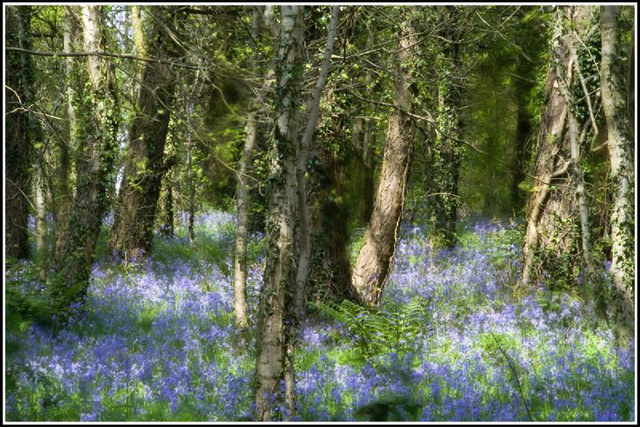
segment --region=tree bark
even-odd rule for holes
[[[386,137],[380,182],[378,189],[370,222],[352,274],[352,282],[366,303],[376,305],[380,299],[388,274],[394,252],[404,201],[415,132],[410,117],[399,111],[393,111],[389,119]],[[395,89],[398,109],[411,112],[412,98],[410,88],[412,77],[410,72],[415,54],[415,30],[412,26],[408,16],[401,26],[398,41],[395,75]]]
[[[287,359],[285,376],[286,390],[286,400],[289,411],[289,418],[295,414],[295,392],[294,361],[295,339],[299,324],[305,313],[307,282],[311,252],[311,239],[310,218],[307,203],[306,174],[308,154],[313,141],[320,111],[320,101],[327,81],[338,21],[339,11],[339,6],[333,6],[327,37],[327,42],[323,60],[318,78],[312,95],[306,127],[298,147],[296,159],[297,209],[298,226],[296,231],[298,255],[295,277],[294,299],[288,327]]]
[[[160,197],[163,201],[162,206],[162,212],[159,219],[160,225],[159,224],[160,231],[163,236],[169,238],[174,236],[174,205],[172,184],[165,174],[163,188],[164,186],[164,194]]]
[[[6,255],[18,259],[27,259],[30,254],[28,238],[28,199],[30,192],[30,179],[28,171],[32,161],[32,150],[29,132],[29,116],[27,94],[29,90],[27,72],[24,55],[13,53],[6,55],[5,59],[7,64],[5,94],[6,109],[5,162],[7,166],[6,173],[5,214],[5,243]],[[6,23],[5,34],[9,45],[24,47],[25,40],[21,35],[20,29],[29,24],[29,19],[26,15],[25,7],[9,6],[6,10]]]
[[[610,156],[610,168],[614,194],[613,207],[611,214],[612,259],[610,270],[617,295],[617,322],[623,326],[624,338],[628,340],[633,336],[634,314],[634,292],[635,280],[633,231],[634,227],[634,178],[630,128],[624,96],[625,85],[620,68],[617,44],[617,22],[619,10],[617,6],[602,6],[600,20],[602,43],[601,84],[602,102],[607,124],[608,144]]]
[[[519,212],[524,208],[526,200],[526,193],[520,188],[520,184],[526,179],[526,168],[530,161],[530,141],[532,130],[532,118],[527,109],[527,98],[528,94],[533,88],[534,82],[522,79],[517,79],[515,83],[515,95],[517,108],[516,139],[516,151],[512,173],[513,180],[511,188],[511,193],[512,205],[515,211]],[[516,66],[516,74],[520,76],[528,76],[529,72],[530,64],[524,64],[520,56]]]
[[[539,280],[548,280],[549,284],[574,286],[575,270],[580,268],[578,244],[579,227],[574,224],[574,218],[580,218],[575,182],[571,180],[572,175],[576,178],[576,163],[572,159],[572,129],[577,133],[577,124],[571,122],[575,119],[569,115],[567,100],[562,90],[565,83],[563,78],[571,74],[573,63],[570,47],[567,43],[569,31],[565,22],[572,22],[578,34],[584,34],[590,11],[589,6],[573,7],[558,7],[554,27],[554,34],[551,40],[551,57],[545,81],[545,97],[547,101],[543,108],[536,144],[536,154],[533,170],[533,187],[526,205],[527,219],[523,256],[521,285],[527,285]]]
[[[174,72],[168,64],[159,62],[146,62],[143,80],[141,85],[138,100],[138,112],[135,117],[129,133],[129,142],[123,178],[114,215],[114,222],[109,242],[110,253],[119,258],[129,259],[147,255],[151,248],[157,205],[162,177],[172,166],[171,159],[165,161],[164,152],[176,80]],[[156,57],[173,58],[177,56],[177,48],[166,33],[166,27],[174,31],[170,8],[160,8],[159,15],[153,22],[150,39],[158,41],[147,47]]]
[[[74,95],[73,75],[74,63],[74,58],[68,57],[64,59],[65,69],[65,81],[66,89],[65,93],[66,107],[65,135],[67,139],[66,144],[62,142],[58,144],[59,150],[59,164],[57,176],[56,209],[56,223],[64,222],[70,213],[73,198],[72,187],[70,182],[71,166],[71,152],[77,145],[75,138],[77,131],[77,120],[73,103]],[[78,33],[78,18],[74,11],[75,7],[64,6],[63,37],[63,47],[65,52],[73,52],[76,48]]]
[[[279,381],[284,378],[287,338],[284,322],[287,315],[285,303],[292,305],[295,281],[294,257],[293,253],[296,189],[295,161],[299,119],[300,90],[302,81],[302,48],[304,35],[302,6],[282,6],[281,31],[281,40],[276,70],[277,84],[275,106],[276,124],[270,154],[270,172],[268,193],[269,205],[267,221],[267,255],[265,264],[264,281],[260,294],[257,330],[256,381],[255,396],[257,420],[268,421],[275,417],[276,407],[274,401],[282,401]]]
[[[461,95],[455,80],[460,73],[457,38],[458,40],[457,15],[458,11],[455,7],[447,6],[447,16],[443,18],[443,22],[447,29],[441,32],[441,36],[448,40],[443,51],[439,53],[436,59],[439,77],[438,92],[437,133],[434,141],[433,160],[433,167],[434,171],[431,191],[434,195],[429,199],[430,251],[433,257],[441,248],[452,249],[456,242],[456,229],[458,204],[458,188],[462,155],[462,147],[458,141],[461,131],[461,122],[459,112],[461,100]]]
[[[55,262],[51,295],[53,308],[62,320],[71,314],[71,305],[82,301],[88,286],[93,255],[105,211],[109,204],[107,192],[113,180],[114,160],[117,149],[118,113],[113,67],[104,58],[87,56],[85,62],[86,68],[82,70],[74,70],[75,95],[74,104],[78,106],[76,137],[81,144],[78,151],[76,161],[76,192],[70,214],[63,228],[64,238],[54,257]],[[105,44],[102,32],[104,18],[101,6],[81,6],[84,39],[84,50],[95,51],[103,50]]]
[[[247,260],[246,253],[247,247],[249,214],[248,199],[249,186],[247,178],[251,168],[252,158],[257,136],[257,127],[256,112],[260,99],[257,95],[250,103],[247,116],[245,141],[242,155],[238,168],[236,196],[237,222],[237,227],[234,251],[234,312],[236,328],[240,331],[244,331],[248,328],[246,294]],[[257,48],[255,42],[259,36],[261,14],[259,8],[254,8],[252,31],[254,58],[251,66],[252,71],[256,72]]]
[[[591,255],[591,237],[586,200],[584,176],[581,161],[581,146],[583,141],[578,139],[581,132],[581,127],[573,111],[577,104],[571,94],[569,89],[572,84],[573,68],[576,70],[576,74],[580,75],[580,68],[579,59],[574,46],[574,33],[564,36],[564,42],[570,56],[567,70],[562,70],[562,64],[557,63],[558,87],[564,98],[566,104],[569,108],[567,112],[568,126],[567,130],[570,147],[571,175],[577,201],[580,221],[580,230],[584,263],[582,278],[585,289],[591,286],[591,281],[593,277],[594,267]]]

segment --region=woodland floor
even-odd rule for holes
[[[309,307],[310,317],[301,329],[296,361],[298,418],[304,420],[356,420],[366,418],[376,403],[385,403],[390,419],[422,420],[543,421],[549,420],[634,421],[634,342],[627,348],[616,348],[611,328],[597,318],[594,307],[569,291],[549,291],[547,283],[527,292],[513,292],[519,269],[521,225],[479,221],[460,227],[460,246],[431,262],[424,228],[403,226],[392,275],[385,290],[380,312],[369,312],[352,305]],[[13,421],[65,420],[72,421],[126,421],[130,420],[219,421],[244,419],[251,411],[251,383],[255,358],[253,343],[241,345],[234,331],[230,269],[235,226],[232,214],[213,211],[198,217],[195,243],[189,246],[180,228],[173,239],[156,239],[153,257],[141,263],[119,264],[96,262],[84,309],[63,330],[38,321],[38,300],[44,289],[31,262],[14,265],[6,272],[6,420]],[[249,249],[250,268],[248,297],[251,321],[255,322],[264,244],[263,235],[253,235]]]

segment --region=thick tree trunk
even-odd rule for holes
[[[313,192],[314,206],[310,209],[311,215],[311,227],[313,231],[312,258],[307,297],[316,302],[324,302],[328,301],[339,302],[346,298],[358,302],[359,297],[351,282],[351,269],[348,249],[349,243],[349,207],[346,201],[351,189],[347,187],[346,183],[352,171],[353,162],[343,162],[340,155],[318,146],[317,152],[322,169],[314,173],[314,178],[320,180],[313,185],[317,190]],[[361,189],[357,188],[357,194],[361,194]]]
[[[617,22],[619,10],[617,6],[602,6],[600,20],[602,43],[601,86],[602,102],[607,124],[608,141],[614,197],[611,217],[612,261],[610,269],[617,295],[617,321],[623,328],[624,340],[632,337],[634,321],[634,288],[635,284],[633,231],[634,227],[634,177],[630,127],[624,97],[625,86],[619,65],[617,42]]]
[[[380,299],[388,274],[394,252],[403,207],[415,132],[409,116],[399,111],[394,111],[389,118],[380,181],[370,222],[352,274],[352,282],[360,294],[361,298],[369,304],[376,305]],[[396,105],[403,111],[411,112],[412,98],[410,87],[412,80],[410,72],[412,62],[415,56],[415,31],[408,18],[401,26],[398,42],[395,77]]]
[[[567,43],[568,32],[565,27],[563,15],[568,14],[567,20],[575,24],[576,31],[583,32],[590,12],[589,5],[572,8],[561,7],[557,10],[554,34],[551,43],[552,55],[545,82],[545,97],[547,101],[543,109],[537,139],[535,162],[532,175],[534,176],[533,185],[526,208],[527,222],[523,254],[522,285],[548,278],[551,285],[574,286],[581,263],[579,253],[580,215],[575,183],[570,177],[577,178],[576,167],[569,169],[572,164],[571,138],[572,128],[577,132],[577,123],[569,123],[574,119],[569,117],[567,100],[561,89],[567,84],[563,78],[570,75],[573,64],[570,47]],[[578,153],[574,149],[574,158]]]
[[[295,164],[299,117],[300,90],[302,77],[302,49],[304,32],[302,6],[282,6],[281,39],[276,71],[277,84],[276,91],[276,124],[270,153],[269,206],[267,221],[267,256],[265,264],[264,282],[260,295],[257,330],[256,381],[255,396],[257,420],[268,421],[277,416],[275,402],[282,401],[279,381],[284,378],[287,340],[295,338],[286,336],[288,331],[284,324],[287,313],[285,302],[292,305],[295,281],[294,257],[293,252],[296,191]]]
[[[7,53],[5,60],[7,65],[6,74],[5,98],[6,106],[5,163],[7,167],[6,171],[5,216],[5,245],[6,255],[18,259],[25,259],[30,255],[28,239],[28,197],[30,193],[29,176],[28,170],[31,164],[32,152],[29,130],[29,121],[27,105],[28,78],[24,55],[13,53]],[[8,45],[29,48],[21,35],[20,29],[29,23],[25,7],[17,7],[13,6],[6,9],[6,41]]]
[[[76,80],[74,85],[76,89],[74,102],[77,106],[77,141],[81,141],[76,160],[76,192],[70,214],[63,229],[64,237],[54,257],[55,262],[51,295],[54,309],[61,318],[69,316],[72,303],[80,302],[85,294],[89,283],[90,270],[94,251],[104,214],[108,205],[107,189],[111,184],[117,147],[118,113],[113,69],[105,58],[90,56],[86,58],[86,69],[75,72]],[[104,51],[104,39],[102,33],[104,26],[101,6],[81,6],[85,51]]]
[[[129,141],[124,173],[114,217],[114,222],[109,243],[110,252],[115,256],[126,259],[136,258],[148,254],[151,248],[157,205],[162,177],[170,168],[174,159],[168,159],[165,163],[164,152],[176,78],[172,69],[168,64],[156,62],[147,62],[138,99],[138,110],[129,133]],[[150,39],[159,41],[148,47],[154,56],[167,58],[176,57],[176,47],[169,44],[171,39],[166,33],[165,25],[171,27],[171,11],[161,8],[156,19],[166,22],[161,24],[154,20]]]

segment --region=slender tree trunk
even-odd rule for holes
[[[352,178],[355,191],[360,194],[358,205],[358,210],[357,217],[362,224],[367,225],[371,218],[375,194],[375,185],[372,155],[373,142],[372,121],[368,118],[357,117],[354,121],[353,125],[352,136],[353,145],[356,149],[358,153],[358,158],[352,161],[350,166],[356,170]]]
[[[114,169],[114,160],[117,149],[118,113],[113,67],[103,58],[96,56],[88,56],[85,61],[86,69],[74,71],[76,88],[74,102],[77,107],[77,139],[82,142],[76,161],[76,193],[71,211],[64,227],[65,238],[54,256],[55,262],[51,295],[54,311],[63,319],[69,315],[71,303],[81,303],[88,286],[93,255],[104,214],[108,205],[107,191],[112,182]],[[105,43],[102,31],[104,27],[102,6],[81,6],[85,51],[103,51]]]
[[[583,142],[578,135],[585,134],[581,132],[580,125],[573,111],[577,104],[572,97],[569,87],[572,85],[572,80],[573,72],[572,67],[576,69],[576,74],[580,73],[580,68],[579,59],[574,46],[573,33],[564,37],[564,41],[569,52],[570,57],[568,65],[569,69],[563,70],[562,64],[557,64],[558,86],[564,98],[566,105],[569,106],[567,113],[568,125],[567,133],[570,144],[571,176],[575,190],[580,218],[580,223],[582,246],[584,265],[582,277],[584,288],[590,287],[590,282],[593,275],[594,268],[591,253],[591,238],[586,201],[584,177],[582,169],[580,150],[580,146]]]
[[[187,170],[188,192],[188,216],[187,235],[189,243],[193,244],[195,236],[194,233],[195,209],[195,185],[193,177],[192,158],[193,158],[192,153],[193,147],[191,133],[191,113],[190,109],[194,106],[187,103],[187,121],[188,125],[187,146]]]
[[[634,240],[633,236],[634,222],[634,177],[630,127],[624,97],[625,86],[619,64],[617,44],[617,22],[619,10],[617,6],[602,6],[600,20],[602,43],[601,86],[602,102],[607,124],[608,141],[614,197],[611,217],[612,261],[610,269],[617,295],[617,321],[622,327],[623,339],[629,340],[633,335],[635,270],[634,265]]]
[[[267,221],[267,256],[265,264],[264,282],[260,295],[257,330],[256,381],[255,396],[257,420],[268,421],[275,417],[275,402],[282,401],[279,381],[284,378],[285,371],[286,347],[289,339],[284,321],[288,314],[285,302],[292,305],[295,282],[295,272],[293,255],[296,187],[295,161],[299,119],[300,90],[302,81],[302,47],[304,34],[302,8],[298,6],[282,6],[281,31],[281,40],[276,70],[276,124],[270,154],[270,167],[271,173],[268,191],[269,207]]]
[[[247,117],[245,142],[242,156],[239,163],[238,178],[236,194],[237,228],[234,252],[234,311],[236,328],[241,331],[248,329],[246,294],[247,260],[246,256],[248,233],[248,222],[249,218],[248,197],[249,187],[247,178],[251,168],[252,158],[257,136],[257,128],[256,111],[260,100],[257,95],[250,103]],[[252,31],[254,58],[251,68],[256,72],[257,48],[255,44],[259,34],[261,14],[259,8],[254,8]]]
[[[389,118],[381,176],[370,223],[368,228],[352,274],[352,281],[363,300],[375,306],[380,299],[388,274],[394,252],[403,207],[415,132],[410,118],[402,112],[394,111]],[[396,105],[403,111],[411,111],[412,99],[410,88],[412,81],[410,70],[415,54],[415,31],[408,18],[402,23],[398,40],[395,76]]]
[[[43,172],[39,166],[37,173],[38,174],[35,185],[36,205],[36,250],[38,254],[43,254],[46,249],[46,211],[44,185],[45,187]]]
[[[447,15],[444,19],[445,25],[454,29],[441,32],[444,38],[451,41],[446,43],[446,47],[436,58],[439,73],[438,94],[437,134],[434,141],[433,160],[433,166],[434,172],[432,186],[433,196],[429,199],[430,239],[431,254],[435,255],[437,251],[444,248],[451,249],[455,246],[458,203],[458,187],[462,154],[462,148],[456,140],[461,132],[461,123],[459,111],[461,100],[460,90],[456,86],[455,78],[460,75],[457,40],[459,29],[455,28],[457,24],[457,9],[452,6],[447,6]]]
[[[327,41],[324,57],[319,76],[315,86],[306,128],[301,141],[296,162],[297,195],[299,224],[299,254],[296,275],[295,302],[295,309],[298,319],[303,316],[305,308],[306,281],[308,273],[311,248],[310,237],[309,216],[307,204],[306,177],[305,179],[308,155],[312,145],[320,110],[320,102],[327,80],[338,20],[339,6],[333,6],[331,19],[328,30]]]
[[[312,145],[320,111],[320,101],[327,81],[338,21],[339,11],[339,6],[333,6],[327,37],[327,43],[319,76],[314,89],[305,130],[298,147],[296,162],[297,208],[298,227],[295,234],[298,238],[298,257],[295,275],[295,282],[293,306],[293,313],[289,316],[291,320],[287,327],[291,330],[287,334],[289,340],[287,347],[287,359],[285,376],[286,390],[286,400],[290,413],[289,418],[295,414],[295,393],[294,362],[295,338],[300,321],[304,315],[306,303],[305,298],[311,251],[311,240],[310,219],[307,204],[306,173],[308,154]]]
[[[110,253],[118,257],[129,259],[147,255],[151,248],[157,207],[162,177],[175,163],[175,158],[164,159],[164,152],[176,80],[173,69],[167,63],[147,62],[145,66],[144,75],[138,99],[138,111],[129,132],[129,143],[124,173],[114,217],[114,222],[109,242]],[[177,47],[172,45],[171,39],[166,33],[166,27],[175,29],[172,24],[173,18],[171,8],[159,8],[158,15],[153,21],[150,39],[159,41],[149,48],[154,56],[172,58],[177,56]]]
[[[162,202],[163,208],[162,213],[160,219],[160,231],[164,237],[173,237],[174,233],[174,209],[173,190],[171,182],[167,178],[165,175],[164,184],[164,195],[160,198],[164,201]]]
[[[237,229],[234,253],[234,310],[236,326],[239,330],[243,331],[248,328],[246,294],[247,260],[246,256],[248,232],[248,204],[247,177],[250,167],[251,158],[255,144],[257,130],[255,112],[251,110],[248,114],[246,129],[246,135],[243,156],[241,160],[238,175],[238,180],[236,201],[237,209]]]
[[[75,59],[71,57],[64,58],[65,70],[65,81],[66,89],[65,93],[66,107],[65,135],[67,139],[66,143],[60,142],[58,146],[59,150],[59,164],[57,176],[57,197],[54,204],[56,207],[56,223],[64,222],[70,213],[73,197],[70,181],[71,163],[71,152],[77,145],[75,138],[77,131],[77,121],[73,101],[74,97],[73,72]],[[64,6],[63,35],[63,47],[65,52],[73,52],[77,43],[78,26],[77,17],[73,10],[74,7]]]
[[[28,101],[28,78],[24,55],[13,53],[7,53],[5,58],[7,66],[6,73],[5,97],[6,107],[5,162],[7,166],[6,173],[5,214],[5,243],[6,255],[19,259],[26,259],[30,254],[28,238],[28,198],[30,193],[29,176],[28,170],[32,161],[32,151],[29,130]],[[8,45],[26,48],[21,28],[29,24],[29,19],[26,15],[27,9],[23,7],[9,6],[6,10],[6,40]]]
[[[635,130],[635,60],[634,37],[634,33],[632,30],[631,35],[631,39],[629,45],[629,54],[627,71],[626,82],[626,95],[627,117],[629,125],[629,132],[631,140],[632,153],[633,153]]]
[[[526,199],[526,193],[520,188],[520,184],[526,179],[526,168],[530,161],[530,141],[532,130],[532,118],[527,109],[527,95],[532,89],[534,83],[527,80],[517,79],[515,85],[515,93],[517,109],[516,138],[516,151],[513,165],[512,174],[513,179],[511,189],[511,194],[512,204],[515,211],[520,211],[524,208]],[[520,76],[528,76],[528,64],[525,65],[523,60],[519,57],[516,67],[516,74]]]

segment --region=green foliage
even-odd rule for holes
[[[189,245],[177,244],[173,239],[167,239],[155,238],[153,244],[153,260],[168,267],[177,262],[191,263],[200,268],[206,267],[207,264],[215,264],[227,276],[230,272],[226,260],[231,249],[228,243],[219,241],[219,240],[210,236],[196,236],[193,245]]]
[[[311,302],[310,304],[333,319],[343,324],[347,333],[347,339],[351,342],[362,359],[368,359],[376,355],[394,353],[400,358],[406,354],[416,351],[417,336],[425,332],[425,321],[428,315],[426,309],[428,305],[422,298],[416,297],[409,303],[402,306],[376,309],[360,306],[348,300],[343,300],[340,304],[330,303],[323,303],[319,304]]]
[[[44,326],[52,324],[50,308],[43,285],[38,283],[38,269],[35,264],[26,262],[13,262],[6,265],[5,297],[6,345],[6,357],[10,360],[13,355],[22,347],[24,336],[32,324],[38,324]]]

